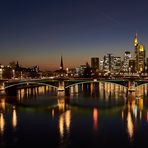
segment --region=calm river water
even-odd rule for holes
[[[143,147],[148,145],[148,91],[148,86],[144,85],[137,88],[136,92],[128,95],[126,88],[116,84],[106,83],[92,84],[77,85],[71,88],[69,96],[64,96],[62,92],[57,94],[56,90],[47,86],[21,89],[17,90],[17,96],[4,96],[1,91],[0,100],[0,147],[27,147],[31,146],[38,147],[36,146],[51,147],[71,147],[75,148],[80,147],[133,147]]]

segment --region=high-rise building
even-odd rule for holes
[[[130,59],[129,62],[129,73],[135,73],[136,71],[136,60],[132,59]]]
[[[113,55],[112,54],[108,54],[104,56],[103,66],[103,70],[106,71],[107,71],[111,72],[113,69]]]
[[[135,53],[136,67],[136,72],[142,73],[141,72],[145,71],[145,49],[144,45],[139,43],[138,40],[138,36],[136,33],[134,40]]]
[[[136,47],[137,47],[139,43],[138,40],[138,36],[136,32],[134,39],[134,41],[135,53],[136,55]]]
[[[121,57],[118,57],[114,56],[113,59],[113,72],[119,72],[121,68]]]
[[[143,72],[145,69],[145,48],[143,44],[139,44],[137,48],[138,50],[137,49],[136,63],[137,71],[139,72]]]
[[[76,67],[76,75],[82,77],[86,68],[86,65],[81,65],[78,67]]]
[[[102,71],[103,71],[103,65],[104,61],[102,60],[100,60],[99,65],[99,70]]]
[[[97,57],[92,57],[91,60],[91,68],[97,70],[99,70],[99,58]]]
[[[88,63],[85,64],[87,65],[80,65],[80,67],[77,67],[76,70],[76,76],[83,77],[90,77],[91,75],[91,69]]]
[[[130,51],[125,51],[124,58],[123,62],[122,71],[125,73],[129,72],[129,60],[131,59],[131,55]]]
[[[145,65],[146,68],[145,69],[148,73],[148,58],[146,58],[146,67]]]

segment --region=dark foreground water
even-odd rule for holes
[[[57,95],[55,90],[47,87],[41,87],[29,89],[19,89],[17,96],[0,96],[0,147],[27,147],[32,146],[37,147],[74,147],[72,148],[82,147],[147,147],[148,143],[148,102],[147,85],[142,86],[137,89],[136,93],[130,94],[127,97],[126,88],[113,84],[107,84],[100,83],[99,85],[87,84],[71,88],[70,92],[70,96],[63,97],[62,94]]]

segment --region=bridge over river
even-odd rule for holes
[[[128,90],[130,91],[134,91],[135,89],[141,85],[148,83],[148,80],[144,79],[134,78],[130,78],[122,79],[124,78],[118,79],[91,79],[81,78],[67,79],[62,78],[58,79],[38,79],[14,80],[1,81],[1,85],[0,89],[3,90],[5,90],[6,94],[9,93],[16,92],[14,91],[21,88],[25,88],[39,86],[48,86],[56,90],[58,91],[56,92],[63,91],[67,94],[69,93],[69,89],[72,87],[77,86],[75,85],[80,85],[94,83],[95,85],[99,85],[100,83],[104,84],[105,83],[114,83],[120,85],[124,87]]]

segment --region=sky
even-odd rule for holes
[[[12,61],[19,61],[20,65],[25,66],[39,65],[41,69],[46,69],[51,70],[58,69],[60,64],[60,57],[62,53],[64,61],[64,68],[69,67],[70,68],[85,64],[86,62],[90,62],[90,57],[99,57],[101,60],[105,54],[110,53],[114,55],[123,57],[125,51],[128,50],[133,54],[134,50],[133,40],[136,32],[138,33],[139,42],[144,43],[147,53],[148,41],[148,0],[1,0],[0,3],[0,64],[5,65]]]

